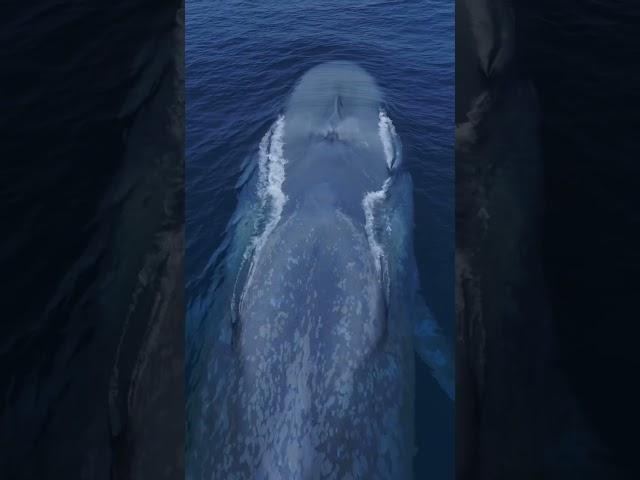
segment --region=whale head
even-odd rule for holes
[[[382,94],[374,79],[362,68],[351,62],[336,61],[321,64],[308,71],[298,82],[288,100],[285,111],[286,125],[284,136],[284,156],[287,160],[287,169],[284,190],[294,207],[307,204],[336,207],[348,214],[356,215],[366,192],[379,189],[389,174],[389,167],[380,133]]]

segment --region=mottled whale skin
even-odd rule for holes
[[[414,346],[429,364],[442,387],[452,396],[452,366],[445,340],[438,333],[419,297],[412,241],[412,189],[410,176],[402,166],[400,144],[390,119],[385,115],[380,91],[368,73],[350,62],[331,62],[317,66],[304,75],[294,89],[284,111],[260,143],[256,172],[247,175],[229,243],[222,284],[217,290],[210,318],[213,347],[198,351],[201,365],[191,379],[195,386],[188,403],[187,469],[189,478],[268,479],[412,479],[414,396]]]

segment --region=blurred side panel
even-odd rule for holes
[[[183,273],[184,225],[183,174],[184,168],[183,1],[154,2],[146,0],[88,3],[63,0],[4,4],[0,34],[2,53],[0,132],[2,234],[0,252],[2,279],[0,314],[0,479],[62,478],[111,479],[180,478],[184,477],[184,277]]]
[[[611,246],[624,244],[621,224],[634,236],[630,221],[638,215],[620,203],[631,199],[630,178],[637,178],[637,169],[630,164],[627,120],[615,129],[605,125],[628,116],[623,103],[620,115],[604,110],[603,92],[625,87],[624,93],[607,94],[610,99],[637,98],[625,75],[606,75],[605,70],[633,73],[616,52],[633,50],[614,34],[617,25],[632,38],[619,1],[609,6],[574,2],[570,10],[553,2],[514,2],[506,0],[458,0],[456,18],[456,184],[457,396],[456,402],[457,476],[461,479],[501,479],[636,478],[626,450],[633,444],[633,430],[625,421],[637,426],[630,398],[635,398],[628,381],[637,362],[630,350],[638,329],[616,306],[624,296],[626,308],[632,306],[622,289],[608,289],[639,268],[633,257],[626,256],[627,264],[611,262]],[[615,176],[625,196],[618,198],[608,190]],[[604,169],[604,157],[604,145],[614,162]],[[607,61],[606,46],[620,63]],[[612,224],[612,217],[628,223]]]
[[[543,289],[539,255],[540,243],[539,233],[541,161],[538,142],[538,114],[535,92],[530,81],[517,67],[513,13],[508,2],[486,0],[474,1],[457,1],[456,31],[456,270],[458,339],[456,365],[458,383],[456,405],[457,431],[457,474],[460,479],[541,478],[542,458],[540,420],[543,414],[541,402],[549,337],[549,314]]]

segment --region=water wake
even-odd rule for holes
[[[382,143],[385,155],[385,158],[389,171],[393,170],[399,162],[400,158],[398,144],[398,137],[394,126],[390,118],[389,118],[384,110],[380,110],[379,115],[379,121],[378,125],[379,129],[379,136]]]
[[[283,139],[284,135],[285,119],[284,115],[281,115],[266,133],[260,142],[258,156],[258,174],[257,191],[266,223],[263,229],[256,227],[256,232],[252,242],[244,254],[241,268],[253,257],[249,269],[246,285],[251,283],[255,264],[266,241],[280,221],[283,209],[287,201],[287,197],[282,188],[285,178],[285,166],[287,162],[283,154],[284,143]],[[235,303],[235,288],[232,302]]]
[[[385,181],[381,189],[379,190],[366,193],[362,201],[363,208],[365,213],[365,229],[370,247],[372,253],[375,261],[375,266],[378,273],[380,273],[382,268],[382,263],[384,259],[384,251],[381,245],[378,241],[376,237],[375,227],[376,223],[375,212],[376,206],[384,201],[387,195],[388,189],[391,183],[391,179],[389,176]]]
[[[384,249],[378,240],[376,234],[376,225],[378,223],[376,216],[376,208],[387,198],[387,194],[393,177],[388,177],[379,190],[367,192],[363,198],[362,203],[365,215],[365,229],[377,272],[381,273],[385,259]],[[386,164],[390,172],[399,164],[399,157],[398,138],[394,125],[384,110],[380,110],[379,115],[379,135],[384,151]]]
[[[269,209],[268,220],[262,233],[255,238],[256,254],[260,250],[266,240],[280,220],[287,198],[282,189],[285,178],[285,170],[286,160],[283,153],[284,142],[283,138],[285,123],[284,116],[281,115],[263,138],[259,148],[259,170],[258,193],[263,209]]]

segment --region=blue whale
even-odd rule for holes
[[[435,378],[448,395],[453,398],[453,362],[448,341],[440,334],[420,294],[412,242],[412,182],[402,162],[402,148],[392,122],[385,112],[380,90],[370,75],[352,62],[329,62],[312,68],[298,81],[281,114],[263,138],[239,179],[239,206],[229,224],[225,241],[215,256],[218,266],[209,298],[190,308],[188,330],[187,441],[187,478],[197,479],[412,479],[415,353],[430,366]]]

